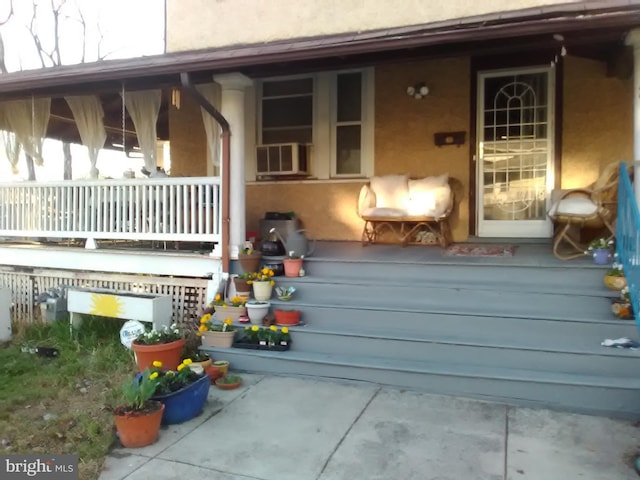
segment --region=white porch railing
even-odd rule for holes
[[[221,222],[220,177],[182,177],[178,178],[10,183],[0,184],[0,237],[44,237],[86,239],[104,239],[213,242],[221,244]]]

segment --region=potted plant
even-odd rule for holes
[[[288,252],[288,254],[283,260],[284,268],[284,272],[286,277],[298,277],[302,275],[300,273],[302,268],[304,255],[296,255],[294,250]]]
[[[206,346],[222,348],[228,348],[232,346],[235,333],[235,327],[233,327],[233,322],[230,317],[221,322],[213,322],[212,319],[211,314],[206,314],[200,319],[199,332],[202,337],[202,344]]]
[[[198,415],[202,410],[207,399],[210,383],[209,377],[205,373],[197,374],[190,367],[192,363],[190,359],[186,359],[174,370],[162,370],[163,364],[156,360],[150,369],[150,377],[156,381],[152,399],[161,402],[164,406],[164,411],[162,415],[162,424],[175,424],[184,422]]]
[[[206,373],[210,379],[210,383],[214,383],[217,378],[224,376],[228,373],[229,366],[229,362],[225,360],[220,360],[214,362],[211,366],[207,368]]]
[[[227,375],[217,379],[214,384],[219,388],[224,390],[228,390],[237,388],[241,385],[242,381],[241,377],[236,375]]]
[[[606,287],[612,290],[620,290],[626,286],[627,284],[622,264],[617,261],[617,253],[614,258],[614,262],[605,274],[604,279],[604,283]]]
[[[267,327],[261,327],[254,325],[246,327],[242,336],[233,346],[237,348],[284,351],[289,349],[291,342],[289,331],[287,327],[280,329],[274,325]]]
[[[250,322],[255,325],[261,325],[264,318],[268,313],[271,304],[267,301],[251,300],[246,303],[247,312]]]
[[[619,298],[615,298],[611,299],[611,306],[612,312],[617,318],[622,319],[634,319],[634,314],[631,302],[630,291],[628,285],[621,289]]]
[[[183,361],[189,359],[192,363],[188,366],[193,369],[197,366],[201,367],[203,371],[212,364],[212,359],[208,354],[199,350],[201,343],[201,335],[198,335],[199,331],[197,333],[191,330],[185,334],[185,344],[182,357]]]
[[[233,280],[237,296],[244,297],[249,297],[251,292],[251,280],[253,279],[255,272],[245,272],[232,278]]]
[[[241,317],[246,317],[247,313],[246,305],[247,297],[235,296],[227,300],[223,300],[220,294],[216,294],[214,301],[208,305],[213,308],[216,317],[220,320],[230,318],[234,321],[236,321]]]
[[[167,369],[175,369],[181,362],[183,348],[185,344],[184,335],[176,324],[172,324],[159,330],[153,330],[147,331],[139,335],[132,343],[136,361],[140,372],[151,366],[154,360],[160,361],[165,365]]]
[[[587,253],[592,255],[594,263],[601,265],[605,265],[609,263],[611,259],[611,251],[613,243],[613,240],[608,240],[604,238],[599,238],[594,240],[589,243]]]
[[[254,299],[261,301],[266,301],[270,299],[272,294],[272,290],[275,283],[273,279],[274,271],[264,266],[260,271],[255,273],[254,277],[251,281],[253,286]]]
[[[255,272],[259,270],[262,259],[262,252],[253,249],[253,246],[246,246],[239,251],[238,258],[239,262],[243,272],[248,273]]]
[[[276,287],[275,290],[278,299],[282,301],[289,301],[293,298],[292,297],[296,290],[296,288],[292,286],[288,287]]]
[[[125,382],[122,389],[123,403],[113,408],[114,420],[121,444],[127,448],[138,448],[153,444],[157,440],[162,417],[165,407],[160,401],[151,400],[157,385],[157,374],[146,368],[137,382],[129,380]]]
[[[300,319],[301,311],[294,309],[275,309],[274,312],[275,317],[275,321],[277,325],[283,325],[288,326],[297,325],[300,323]]]

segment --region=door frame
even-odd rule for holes
[[[480,57],[476,56],[471,56],[470,81],[470,99],[469,152],[468,160],[469,172],[469,236],[477,236],[477,166],[475,161],[477,138],[477,112],[478,72],[487,70],[516,69],[548,64],[555,59],[555,71],[556,69],[554,100],[555,120],[553,129],[554,135],[554,188],[560,188],[561,182],[562,158],[562,149],[563,139],[562,135],[563,111],[564,58],[555,50],[539,50],[532,52],[521,52],[516,55],[484,56]]]

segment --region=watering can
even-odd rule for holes
[[[284,246],[287,253],[293,252],[293,256],[300,256],[304,255],[305,257],[309,256],[315,251],[316,239],[308,230],[304,229],[296,230],[288,234],[286,241],[282,238],[275,228],[271,228],[270,233],[275,233]],[[309,246],[309,241],[304,234],[305,231],[311,238],[312,243],[310,248]]]

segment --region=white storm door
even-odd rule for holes
[[[478,79],[478,103],[476,159],[477,167],[477,234],[481,237],[551,237],[552,225],[546,215],[550,193],[553,186],[554,158],[554,69],[547,67],[481,72]]]

